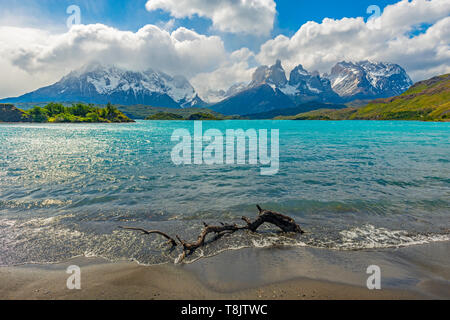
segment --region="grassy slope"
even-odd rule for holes
[[[318,110],[297,115],[297,116],[285,118],[283,119],[308,120],[410,120],[433,121],[450,121],[450,74],[447,74],[417,83],[402,95],[391,98],[374,100],[364,107],[360,108],[349,108],[341,110]]]
[[[316,102],[310,102],[312,103],[307,103],[299,105],[293,108],[279,109],[274,110],[255,114],[249,114],[244,117],[252,120],[256,120],[273,119],[277,117],[282,117],[293,116],[298,114],[312,111],[320,109],[327,109],[334,110],[343,109],[347,107],[345,105],[337,104],[328,104]]]
[[[299,114],[299,115],[288,117],[284,117],[283,116],[275,118],[278,120],[347,120],[354,113],[359,109],[355,108],[346,108],[338,110],[332,109],[321,109]]]
[[[184,120],[183,116],[177,114],[164,112],[160,112],[146,118],[145,120]]]

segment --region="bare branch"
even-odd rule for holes
[[[287,216],[273,211],[265,210],[261,209],[261,208],[258,204],[257,207],[260,213],[259,217],[252,223],[248,218],[244,217],[242,218],[247,224],[247,228],[253,232],[255,232],[262,224],[267,223],[275,225],[281,229],[285,232],[293,232],[303,234],[304,232],[296,222],[291,218]]]
[[[242,229],[243,228],[236,225],[225,225],[221,226],[205,226],[198,238],[196,242],[192,243],[188,243],[180,239],[179,235],[177,237],[180,242],[183,246],[185,251],[189,251],[190,253],[197,249],[198,248],[204,245],[205,240],[208,234],[212,233],[219,234],[226,232],[230,232],[233,233],[237,231]]]
[[[150,230],[150,231],[140,228],[129,227],[125,227],[119,226],[120,229],[136,231],[138,231],[142,232],[147,235],[153,234],[157,234],[162,236],[169,240],[169,243],[173,246],[177,246],[177,244],[175,240],[167,234],[157,230]]]

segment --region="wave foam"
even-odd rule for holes
[[[378,228],[372,225],[363,225],[365,226],[352,228],[352,229],[340,232],[342,243],[335,243],[336,249],[349,250],[374,249],[381,248],[391,248],[425,244],[435,242],[450,241],[450,234],[412,234],[403,230],[389,230],[385,228]]]

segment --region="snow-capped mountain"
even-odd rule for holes
[[[96,63],[72,72],[53,85],[39,89],[35,91],[16,98],[4,99],[10,103],[25,102],[47,102],[51,101],[66,102],[107,103],[129,105],[142,104],[162,107],[181,108],[205,105],[187,79],[182,76],[170,76],[162,72],[149,69],[143,72],[128,71],[114,66],[106,66]]]
[[[403,68],[396,64],[377,62],[364,61],[356,63],[348,62],[341,62],[335,65],[331,71],[331,75],[324,75],[330,80],[333,90],[342,97],[346,99],[360,99],[383,98],[399,95],[405,91],[413,84],[409,76]]]
[[[280,59],[272,66],[261,66],[257,68],[250,83],[246,88],[242,89],[242,84],[240,89],[236,94],[229,96],[212,107],[216,111],[226,114],[239,114],[244,115],[290,107],[310,102],[327,103],[340,103],[357,99],[372,99],[389,97],[398,95],[404,92],[412,85],[412,81],[405,71],[399,65],[387,63],[365,61],[356,63],[340,62],[333,68],[330,75],[321,75],[317,72],[309,72],[300,64],[292,70],[288,80]]]

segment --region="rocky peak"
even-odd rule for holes
[[[306,71],[302,65],[299,65],[293,69],[290,74],[289,83],[290,85],[294,85],[299,83],[299,82],[304,80],[310,77],[311,76],[307,70]]]
[[[253,75],[253,78],[250,87],[254,87],[262,84],[266,84],[277,87],[281,87],[285,86],[288,82],[286,76],[285,71],[282,66],[280,60],[277,60],[275,64],[269,67],[267,66],[261,66],[257,68]]]
[[[363,98],[388,97],[398,95],[404,92],[412,85],[412,81],[403,68],[396,64],[388,63],[364,61],[358,62],[347,62],[343,61],[336,64],[332,69],[331,74],[327,76],[331,82],[332,88],[336,92],[342,97]]]

